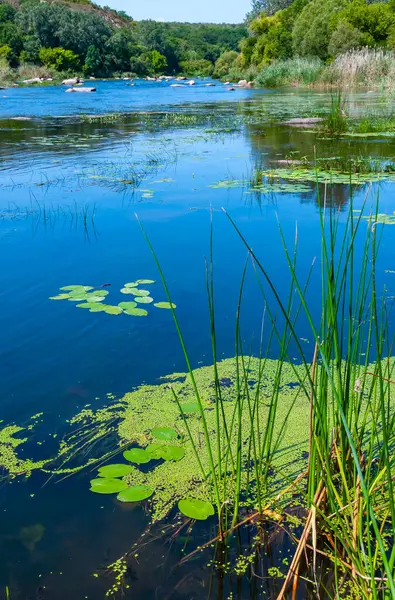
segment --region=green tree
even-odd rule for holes
[[[84,73],[91,75],[97,75],[101,74],[101,72],[103,65],[103,59],[99,50],[92,44],[88,49],[85,59],[85,62],[83,68]]]
[[[42,64],[57,71],[62,72],[74,71],[80,69],[80,61],[79,56],[70,50],[66,50],[62,48],[40,48],[39,57]]]
[[[296,18],[292,34],[293,40],[293,47],[295,54],[302,56],[316,56],[324,60],[329,57],[328,47],[332,32],[330,25],[331,18],[340,10],[344,7],[346,0],[311,0],[303,9],[298,17]]]
[[[150,65],[152,74],[156,75],[163,74],[166,70],[168,65],[166,57],[156,50],[153,50],[147,54],[147,58]]]
[[[19,55],[23,47],[23,44],[21,32],[17,26],[11,21],[6,21],[8,22],[0,23],[0,45],[4,45],[9,47],[11,50],[8,59],[13,67],[17,64]]]
[[[0,23],[3,23],[7,21],[13,21],[16,13],[16,9],[7,2],[2,2],[0,5]]]
[[[356,49],[366,44],[366,39],[361,32],[346,21],[340,21],[331,36],[328,47],[329,56],[335,57],[348,51],[354,49]]]
[[[200,77],[208,77],[213,74],[214,66],[212,62],[208,60],[204,59],[194,59],[190,60],[180,61],[180,66],[182,71],[190,76]]]
[[[237,59],[239,55],[236,51],[227,51],[221,55],[218,59],[215,64],[214,76],[220,79],[226,76],[235,65]]]

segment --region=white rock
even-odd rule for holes
[[[83,93],[87,93],[96,92],[96,88],[86,87],[79,87],[77,88],[73,87],[66,90],[64,90],[68,93],[74,93],[78,92]]]

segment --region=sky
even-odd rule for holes
[[[250,10],[251,0],[135,0],[103,0],[99,3],[103,5],[107,5],[118,10],[123,10],[136,20],[149,19],[160,21],[205,22],[213,22],[240,23],[244,20],[246,13]]]

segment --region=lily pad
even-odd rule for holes
[[[130,310],[136,307],[137,306],[136,302],[130,301],[132,302],[122,302],[117,305],[123,310]]]
[[[161,440],[166,440],[166,441],[174,439],[178,437],[178,433],[173,429],[169,427],[160,427],[153,429],[152,432],[151,432],[154,438]]]
[[[104,305],[104,312],[111,315],[117,315],[122,314],[123,310],[118,306],[116,306]]]
[[[215,514],[214,512],[214,508],[210,502],[196,499],[187,499],[183,500],[179,500],[178,507],[181,513],[189,518],[197,520],[205,520],[209,517]]]
[[[145,449],[138,448],[134,448],[123,453],[124,458],[130,462],[137,464],[145,464],[149,462],[153,457],[148,453],[147,453]]]
[[[152,298],[149,296],[145,296],[139,297],[141,296],[136,296],[135,299],[137,303],[144,304],[149,304],[153,302],[153,298]]]
[[[85,295],[80,295],[76,296],[70,296],[68,297],[68,301],[75,302],[81,302],[87,299]]]
[[[162,446],[161,457],[162,458],[167,461],[178,461],[182,459],[185,455],[185,451],[182,447],[178,446],[170,445]]]
[[[173,303],[165,302],[157,302],[159,303],[155,303],[154,306],[161,309],[171,309],[171,308],[175,309],[176,307],[177,306]]]
[[[134,294],[133,290],[136,288],[130,287],[125,287],[120,290],[122,294],[129,295],[134,295]]]
[[[146,448],[146,452],[154,459],[162,459],[168,461],[178,461],[182,459],[185,455],[185,451],[182,447],[173,445],[169,445],[157,443],[153,443]]]
[[[148,486],[142,485],[140,486],[133,486],[129,487],[118,494],[117,499],[121,502],[127,503],[130,502],[138,502],[146,499],[153,495],[154,490]]]
[[[105,305],[103,305],[99,303],[92,303],[90,307],[90,312],[94,313],[99,312],[104,312],[105,310]]]
[[[138,282],[132,282],[130,283],[126,283],[124,284],[124,288],[133,288],[138,287]]]
[[[199,413],[200,411],[199,405],[198,402],[187,402],[189,403],[185,403],[181,404],[181,406],[183,413]]]
[[[59,295],[48,298],[51,300],[62,300],[69,299],[69,294],[59,294]]]
[[[110,478],[116,478],[123,477],[131,473],[133,469],[130,465],[124,464],[109,464],[111,465],[106,465],[98,469],[98,473],[99,477]]]
[[[101,296],[95,296],[91,294],[88,294],[85,298],[88,303],[96,303],[101,302],[105,300],[105,297]]]
[[[90,304],[87,302],[83,302],[85,303],[77,304],[76,307],[79,308],[84,308],[88,309],[92,308],[93,304],[94,303]]]
[[[125,314],[132,316],[136,316],[140,317],[147,316],[148,314],[148,312],[146,310],[138,308],[132,308],[134,309],[124,310]]]
[[[146,290],[141,290],[137,288],[125,288],[129,290],[128,294],[129,293],[130,293],[135,296],[143,297],[145,296],[149,296],[150,292]]]
[[[120,479],[112,478],[106,478],[102,477],[90,481],[91,486],[90,491],[101,494],[113,494],[118,493],[125,489],[127,486],[126,482]]]
[[[62,291],[89,291],[93,289],[94,288],[90,286],[76,285],[71,285],[69,286],[64,286],[59,289]]]
[[[138,281],[137,279],[137,284],[139,284],[146,285],[155,283],[155,281],[154,280],[144,279],[139,279]]]

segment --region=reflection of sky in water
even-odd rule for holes
[[[292,244],[298,222],[300,277],[305,281],[313,258],[319,256],[319,222],[315,184],[307,183],[307,191],[264,194],[248,194],[248,181],[255,163],[271,168],[287,157],[311,156],[314,142],[319,156],[371,154],[381,157],[391,155],[392,140],[325,140],[293,128],[268,125],[272,114],[281,119],[322,110],[331,100],[327,94],[309,94],[309,105],[303,93],[255,92],[241,91],[229,96],[219,87],[181,91],[179,102],[197,102],[193,114],[206,110],[218,115],[213,132],[213,123],[190,127],[163,127],[155,133],[152,122],[133,117],[120,122],[96,123],[56,120],[7,121],[1,130],[0,213],[1,327],[0,374],[2,384],[1,419],[22,423],[37,411],[44,411],[43,435],[66,429],[65,420],[94,399],[98,407],[110,391],[118,397],[141,382],[155,382],[161,375],[186,369],[170,313],[151,309],[147,318],[116,317],[76,309],[70,302],[49,302],[61,286],[71,284],[99,286],[108,283],[112,304],[125,300],[119,290],[125,282],[141,278],[155,279],[151,292],[156,302],[165,299],[153,260],[135,218],[135,212],[144,224],[166,275],[193,365],[211,364],[204,260],[209,251],[209,209],[213,206],[218,355],[225,358],[234,354],[235,312],[246,251],[220,207],[227,208],[270,273],[281,294],[286,294],[289,275],[278,230],[277,214],[288,243]],[[36,476],[30,482],[9,487],[2,501],[9,514],[4,541],[10,545],[9,558],[1,567],[0,574],[6,582],[10,572],[26,594],[40,586],[38,575],[44,570],[52,598],[71,598],[77,589],[89,590],[89,598],[100,598],[100,585],[86,575],[127,549],[142,527],[142,508],[137,508],[133,519],[107,498],[93,506],[84,476],[41,489]],[[102,84],[96,97],[63,94],[59,88],[6,90],[0,115],[45,114],[51,109],[55,115],[81,111],[75,97],[91,112],[145,109],[174,102],[174,90],[147,87],[126,89],[122,82]],[[264,302],[251,272],[245,287],[245,309],[242,314],[243,341],[257,350]],[[395,291],[395,268],[394,228],[386,226],[378,272],[378,287]],[[20,529],[42,522],[45,534],[30,552],[21,542]],[[380,212],[392,214],[395,209],[391,183],[380,184]],[[48,575],[49,571],[74,573],[60,593]],[[350,200],[347,186],[337,185],[333,187],[334,201],[345,208]],[[319,293],[314,276],[309,293],[316,319],[319,315]],[[298,331],[307,349],[313,349],[307,322],[301,318]],[[355,189],[355,207],[360,208],[367,186]],[[234,118],[238,126],[231,134],[223,131]],[[29,517],[21,518],[20,507],[29,506]],[[144,584],[138,583],[136,597],[143,597]],[[240,183],[211,188],[220,181]],[[81,561],[79,548],[91,548]],[[15,567],[22,559],[24,568]]]

